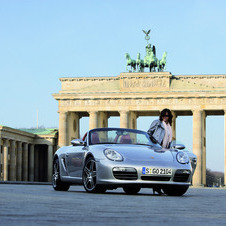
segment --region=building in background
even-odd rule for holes
[[[52,169],[52,159],[53,155],[57,149],[58,139],[58,129],[16,129],[5,126],[0,126],[0,180],[3,181],[51,181]]]

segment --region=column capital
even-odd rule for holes
[[[95,110],[92,111],[88,111],[89,115],[96,114],[99,112]]]
[[[203,112],[203,109],[193,109],[191,110],[194,115],[194,113]]]
[[[28,148],[28,143],[26,142],[22,142],[22,145],[25,147],[23,148]]]
[[[175,118],[176,120],[177,116],[177,115],[175,111],[171,110],[171,111],[173,118]]]
[[[33,143],[29,144],[30,148],[34,148],[35,144],[31,144]]]
[[[15,145],[16,143],[16,141],[14,140],[9,140],[10,144],[11,144]]]
[[[68,114],[68,111],[58,111],[59,114]]]
[[[22,147],[22,141],[16,141],[18,146]]]
[[[9,139],[7,139],[3,138],[3,146],[4,146],[8,147],[9,145]]]
[[[131,111],[127,110],[119,110],[118,112],[121,114],[119,115],[123,114],[127,114]]]

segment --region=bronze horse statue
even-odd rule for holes
[[[131,58],[129,54],[127,53],[126,52],[125,56],[127,60],[126,71],[127,69],[128,71],[127,66],[132,66],[130,67],[134,70],[132,71],[136,71],[136,61],[132,59]]]
[[[164,52],[161,60],[159,60],[158,65],[158,71],[164,71],[166,63],[166,60],[167,52]]]
[[[137,56],[136,64],[139,72],[144,72],[144,60],[140,59],[140,53],[138,53]]]

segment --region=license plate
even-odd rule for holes
[[[172,169],[168,168],[157,168],[143,167],[142,170],[142,174],[151,175],[172,175]]]

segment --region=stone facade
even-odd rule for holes
[[[90,129],[98,127],[108,127],[108,118],[112,116],[120,116],[120,127],[133,128],[137,128],[137,118],[140,116],[149,116],[158,115],[163,108],[167,108],[171,109],[174,116],[173,125],[173,136],[176,137],[176,117],[182,115],[193,115],[193,151],[198,157],[197,169],[193,178],[193,184],[198,186],[206,184],[206,115],[225,115],[226,109],[226,75],[184,75],[174,76],[168,72],[154,72],[150,73],[122,73],[118,76],[112,77],[90,77],[68,78],[60,78],[62,88],[57,94],[53,94],[54,98],[58,101],[59,111],[59,146],[68,145],[71,139],[79,137],[79,119],[84,116],[89,116],[89,125]],[[226,180],[226,168],[225,170],[225,182]],[[225,120],[225,128],[226,126],[226,118]],[[225,157],[226,155],[226,147],[225,149]],[[226,156],[225,158],[225,166],[226,164]]]
[[[52,171],[52,161],[53,155],[57,148],[58,130],[51,129],[25,130],[14,129],[9,127],[4,126],[0,126],[0,180],[5,181],[51,181]]]

